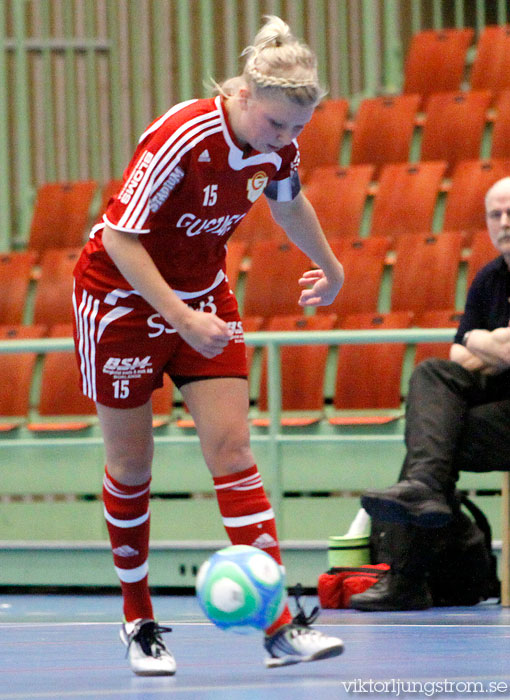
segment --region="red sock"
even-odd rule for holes
[[[129,622],[139,618],[153,619],[154,615],[148,585],[148,562],[150,515],[149,505],[150,489],[150,480],[142,484],[134,486],[123,485],[110,476],[106,467],[103,488],[104,512],[111,543],[115,568],[121,584],[125,620]]]
[[[273,511],[265,493],[261,478],[256,465],[234,474],[213,479],[219,506],[225,528],[232,544],[237,545],[241,544],[253,546],[262,549],[272,556],[278,564],[282,564]],[[284,624],[292,621],[292,616],[287,605],[280,616],[266,631],[270,635]]]

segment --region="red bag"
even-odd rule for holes
[[[320,605],[324,609],[330,608],[337,609],[350,607],[350,599],[352,595],[363,592],[376,583],[391,567],[383,563],[375,565],[363,565],[359,567],[334,567],[319,576],[318,583],[318,593]]]

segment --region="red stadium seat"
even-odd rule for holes
[[[358,165],[349,167],[327,166],[314,169],[306,187],[305,193],[315,210],[325,234],[329,237],[338,236],[353,237],[359,235],[369,188],[375,168],[371,165]]]
[[[445,161],[433,161],[413,164],[391,164],[383,167],[374,204],[371,227],[371,234],[395,237],[403,234],[432,231],[433,219],[441,184],[447,165]]]
[[[282,418],[282,425],[307,425],[318,420],[324,407],[324,382],[326,363],[329,349],[327,345],[302,345],[298,346],[282,346],[280,350],[282,406],[283,411],[305,412],[308,414]],[[281,316],[270,319],[266,331],[303,331],[332,330],[336,321],[336,315],[332,313],[307,317],[301,315]],[[267,354],[264,353],[261,377],[261,388],[259,398],[259,407],[261,411],[268,411],[267,368]],[[256,425],[268,425],[268,420],[264,418],[252,421]]]
[[[393,276],[391,296],[391,310],[396,311],[411,311],[420,316],[427,310],[449,309],[455,306],[455,297],[458,272],[462,248],[462,234],[458,232],[446,232],[438,235],[430,234],[410,234],[399,238],[396,245],[396,261],[393,268]]]
[[[50,422],[44,422],[32,421],[26,427],[33,432],[50,431],[70,431],[79,430],[89,427],[92,421],[82,417],[95,415],[95,405],[93,401],[82,394],[80,387],[80,380],[78,368],[74,352],[47,352],[43,361],[39,402],[37,408],[39,416],[51,417],[56,419]],[[53,325],[50,331],[50,337],[72,337],[72,323]],[[62,419],[66,416],[81,416],[80,420],[73,418]]]
[[[334,407],[339,410],[369,410],[378,409],[377,413],[370,415],[346,415],[332,416],[328,421],[334,425],[378,424],[393,421],[397,416],[393,413],[387,413],[391,409],[400,409],[402,400],[400,388],[405,347],[404,343],[376,343],[355,345],[347,344],[341,346],[338,355],[338,364],[335,384]],[[342,329],[358,330],[407,328],[411,325],[413,314],[409,312],[393,312],[385,314],[361,314],[348,316],[341,325]],[[381,409],[385,410],[384,414],[379,413]]]
[[[96,223],[102,221],[102,217],[105,211],[110,200],[121,188],[123,183],[122,179],[111,179],[102,186],[101,191],[101,199],[96,220]]]
[[[458,162],[464,160],[480,158],[481,143],[486,121],[486,114],[491,101],[491,93],[487,91],[474,91],[472,92],[457,92],[435,93],[430,96],[427,103],[426,114],[422,138],[420,159],[424,161],[433,160],[442,160],[448,163],[446,177],[450,175]]]
[[[452,308],[443,310],[429,311],[424,312],[420,317],[415,319],[416,325],[425,328],[457,328],[463,313]],[[449,359],[449,355],[451,342],[434,342],[424,343],[417,343],[414,360],[415,365],[429,358]]]
[[[350,165],[365,164],[373,164],[376,168],[375,177],[378,179],[380,168],[387,163],[399,163],[408,162],[417,112],[420,101],[420,95],[403,95],[394,97],[381,97],[366,99],[362,101],[355,116]],[[432,160],[437,158],[427,158]]]
[[[501,92],[495,104],[496,115],[494,121],[491,145],[491,157],[498,159],[510,159],[510,89]]]
[[[152,396],[153,426],[155,428],[168,424],[170,420],[173,408],[174,385],[168,375],[164,373],[163,380],[163,386],[153,392]]]
[[[298,281],[304,272],[312,267],[311,261],[293,244],[289,242],[281,243],[274,241],[260,241],[252,245],[251,262],[246,278],[243,309],[244,316],[261,316],[266,318],[278,315],[291,314],[301,311],[298,302],[301,291]]]
[[[317,307],[318,314],[335,312],[341,321],[346,315],[357,313],[377,313],[379,296],[386,255],[390,246],[390,239],[382,236],[362,239],[350,239],[338,238],[329,240],[333,251],[344,267],[345,273],[345,281],[341,290],[332,304],[328,306]]]
[[[339,165],[340,153],[343,138],[345,125],[349,108],[349,103],[347,99],[326,99],[316,108],[311,120],[305,127],[297,140],[299,145],[300,153],[300,176],[303,182],[307,182],[314,168],[326,165]]]
[[[475,90],[486,89],[490,90],[495,94],[503,89],[510,88],[510,24],[495,26],[487,26],[483,29],[477,42],[477,49],[471,72],[470,81],[471,89]]]
[[[0,325],[14,325],[21,324],[23,320],[33,265],[37,259],[34,251],[0,253]]]
[[[485,209],[484,200],[487,190],[500,178],[510,175],[510,160],[480,160],[462,161],[456,166],[452,176],[451,186],[447,195],[443,224],[444,230],[458,230],[464,232],[464,243],[469,244],[473,231],[485,228]]]
[[[41,273],[36,289],[34,303],[33,323],[51,326],[58,323],[71,323],[73,318],[72,296],[73,284],[73,270],[81,252],[81,248],[72,248],[70,249],[55,249],[46,251],[41,261]]]
[[[258,241],[271,240],[282,242],[286,241],[287,237],[284,230],[277,224],[273,218],[265,196],[260,196],[243,219],[237,228],[233,236],[233,240],[240,241],[244,241],[250,250],[252,244]]]
[[[235,292],[242,264],[247,251],[247,245],[245,241],[237,240],[234,238],[227,243],[226,272],[231,289]]]
[[[0,373],[2,377],[0,384],[0,414],[2,418],[0,422],[0,432],[9,431],[19,426],[28,416],[30,408],[30,394],[37,356],[36,352],[24,352],[22,353],[14,353],[0,354]],[[12,340],[35,339],[43,337],[46,330],[44,326],[1,325],[0,330],[0,340]]]
[[[459,90],[464,73],[467,51],[473,39],[474,31],[470,28],[457,29],[425,30],[418,33],[413,36],[405,59],[403,94],[418,94],[422,96],[422,108],[431,93],[436,92]]]
[[[481,230],[474,233],[472,238],[471,247],[467,267],[467,285],[470,286],[477,272],[483,267],[498,256],[499,253],[492,243],[487,230]]]
[[[28,244],[29,249],[35,251],[40,256],[50,248],[64,248],[81,246],[84,242],[89,222],[91,205],[98,187],[97,182],[93,181],[76,181],[72,182],[58,182],[42,184],[38,189],[31,223]]]

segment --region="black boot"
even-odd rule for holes
[[[380,520],[404,524],[409,524],[424,528],[436,528],[445,526],[452,518],[452,510],[446,499],[444,493],[433,489],[421,481],[410,479],[405,479],[386,489],[366,491],[361,498],[361,504],[371,517]]]
[[[399,573],[389,571],[384,577],[364,592],[351,596],[350,607],[361,611],[392,611],[415,610],[426,610],[434,604],[427,585],[424,579],[411,578]]]

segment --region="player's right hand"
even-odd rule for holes
[[[194,349],[205,357],[210,359],[222,353],[234,333],[229,329],[228,324],[213,313],[197,311],[190,308],[190,313],[178,324],[174,324],[174,326],[183,339]]]

